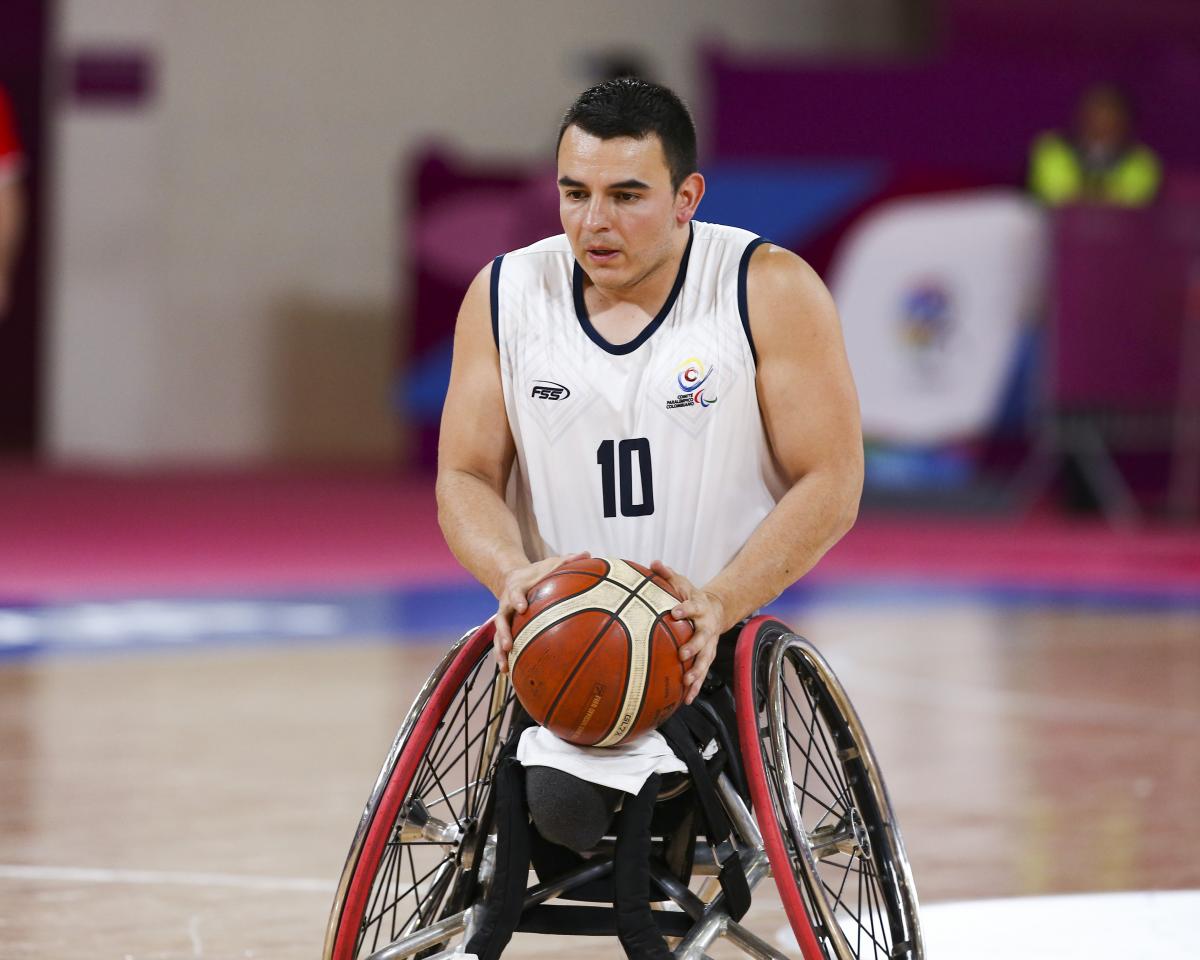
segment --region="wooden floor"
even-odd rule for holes
[[[269,644],[42,656],[0,661],[0,957],[9,960],[69,958],[262,958],[308,960],[318,955],[331,894],[359,815],[398,723],[441,650],[436,646],[350,638],[335,644]],[[1200,823],[1194,814],[1200,779],[1200,617],[1196,610],[1049,608],[950,599],[932,603],[817,604],[788,614],[793,623],[821,646],[858,706],[885,770],[923,902],[1061,892],[1200,887]],[[770,940],[785,922],[767,883],[758,890],[750,925]],[[523,936],[506,956],[562,956],[564,942]],[[615,942],[579,940],[570,944],[575,958],[618,956]]]

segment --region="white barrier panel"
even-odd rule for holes
[[[886,204],[862,218],[843,241],[831,271],[831,288],[841,316],[846,342],[860,397],[864,432],[870,438],[898,444],[935,445],[980,436],[992,423],[1013,364],[1020,330],[1040,301],[1047,245],[1043,211],[1016,190],[986,190],[929,198],[903,199]]]

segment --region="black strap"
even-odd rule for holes
[[[493,790],[494,818],[497,834],[495,871],[479,924],[466,947],[467,952],[476,954],[480,960],[497,960],[508,943],[520,919],[525,897],[530,863],[530,824],[524,784],[524,769],[515,757],[515,747],[521,731],[516,730],[503,747],[497,766]]]
[[[715,856],[719,858],[719,847],[730,839],[732,826],[718,797],[711,773],[701,754],[695,734],[699,735],[700,742],[706,744],[717,734],[714,725],[698,711],[687,706],[677,711],[659,730],[686,765],[706,823],[705,836]],[[740,857],[735,850],[723,860],[718,860],[721,867],[719,880],[731,917],[739,921],[750,907],[750,890]]]
[[[615,906],[618,936],[630,960],[670,960],[672,955],[656,923],[649,904],[650,890],[651,821],[660,781],[660,774],[654,773],[648,778],[636,796],[626,795],[617,819],[614,858]]]

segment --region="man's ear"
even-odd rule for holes
[[[693,172],[686,177],[676,192],[676,216],[678,224],[684,224],[691,220],[694,216],[705,191],[705,182],[703,176],[697,172]]]

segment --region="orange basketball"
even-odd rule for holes
[[[623,560],[587,559],[560,566],[529,591],[527,611],[514,617],[509,663],[515,694],[534,720],[563,739],[579,745],[612,746],[659,726],[677,709],[683,700],[685,667],[677,652],[693,635],[690,622],[671,620],[669,613],[680,600],[666,581],[642,565]]]

